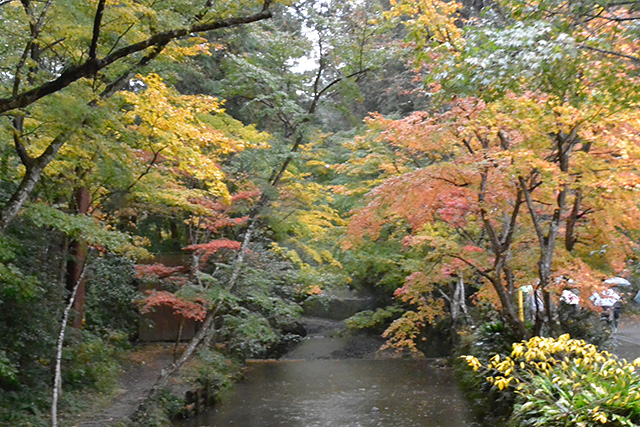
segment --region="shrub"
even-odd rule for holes
[[[513,344],[511,354],[507,357],[496,354],[484,363],[473,356],[461,356],[478,375],[483,376],[493,389],[502,393],[515,395],[515,404],[508,424],[515,426],[578,426],[582,427],[599,426],[634,426],[640,424],[640,378],[633,367],[640,364],[640,358],[630,364],[605,351],[599,351],[597,347],[582,340],[572,339],[566,334],[556,339],[539,337]]]
[[[360,329],[369,330],[381,333],[388,327],[390,323],[401,315],[404,310],[396,306],[389,306],[384,308],[378,308],[374,311],[372,310],[364,310],[357,313],[345,320],[345,324],[351,329]]]
[[[122,331],[130,337],[134,336],[137,331],[138,316],[134,300],[140,296],[136,288],[133,278],[134,272],[133,263],[126,258],[108,254],[101,257],[92,258],[87,277],[86,314],[86,329],[101,335],[109,335],[116,331]]]
[[[120,362],[121,349],[117,345],[124,341],[121,337],[114,337],[107,342],[87,331],[81,331],[82,338],[79,342],[64,348],[63,357],[63,384],[67,387],[73,389],[79,389],[83,387],[89,387],[101,391],[108,391],[115,386],[121,369]]]

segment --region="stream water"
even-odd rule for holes
[[[195,418],[175,424],[182,427],[220,426],[265,427],[273,426],[292,427],[339,427],[380,426],[407,427],[412,426],[445,427],[475,426],[466,403],[462,397],[449,369],[439,367],[437,361],[373,358],[380,343],[376,338],[364,336],[342,336],[333,332],[340,323],[319,319],[307,319],[307,327],[311,335],[279,361],[257,361],[249,364],[245,380],[237,385],[231,394],[214,408]]]

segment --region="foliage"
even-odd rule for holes
[[[260,356],[266,354],[268,349],[277,342],[278,337],[274,330],[270,327],[269,322],[261,315],[240,309],[238,313],[232,316],[226,316],[224,328],[222,332],[228,334],[229,350],[243,358],[248,358]]]
[[[96,218],[89,215],[70,215],[54,207],[43,204],[29,204],[25,209],[24,216],[37,227],[47,227],[59,232],[64,235],[74,239],[80,239],[100,250],[108,251],[132,258],[145,256],[149,253],[141,246],[145,241],[113,229]]]
[[[565,280],[572,279],[584,289],[584,295],[590,295],[599,282],[593,278],[623,270],[625,258],[633,255],[634,240],[626,240],[637,233],[638,208],[633,197],[639,177],[627,163],[637,152],[637,141],[624,130],[635,120],[636,109],[625,109],[605,116],[599,115],[604,107],[595,104],[580,110],[549,95],[527,93],[520,96],[513,94],[489,104],[477,99],[459,99],[447,111],[430,115],[420,112],[399,121],[384,121],[380,131],[377,125],[370,131],[390,144],[417,151],[434,162],[408,172],[398,171],[398,176],[389,178],[369,193],[366,206],[356,211],[349,225],[347,247],[362,242],[366,236],[373,240],[388,236],[386,228],[396,231],[406,248],[424,250],[424,261],[416,266],[425,278],[418,281],[408,280],[398,295],[422,308],[426,303],[419,298],[430,291],[414,284],[444,283],[454,276],[462,276],[467,281],[480,281],[491,286],[482,295],[491,300],[509,323],[522,337],[528,334],[514,314],[514,291],[517,287],[538,280],[545,295],[558,293]],[[539,333],[542,319],[537,317],[534,333]],[[603,125],[609,130],[606,136],[598,131]],[[621,213],[611,222],[612,209]],[[423,315],[407,322],[425,320]],[[586,241],[585,236],[603,239]],[[621,155],[612,154],[615,146]],[[611,167],[619,173],[610,175]]]
[[[133,262],[126,258],[106,254],[100,257],[91,257],[86,280],[86,315],[85,328],[97,334],[104,336],[115,333],[124,333],[131,338],[137,333],[137,324],[138,318],[135,306],[132,302],[140,295],[133,280]]]
[[[69,289],[65,287],[65,266],[81,259],[68,250],[85,241],[99,254],[87,263],[86,331],[68,343],[65,355],[66,388],[106,387],[103,377],[116,375],[110,359],[124,334],[134,336],[137,317],[132,304],[140,280],[151,291],[138,307],[169,306],[184,317],[201,321],[214,316],[214,342],[241,358],[279,354],[280,343],[294,340],[300,308],[294,302],[333,285],[371,291],[385,309],[361,313],[350,320],[352,327],[387,328],[388,345],[418,350],[434,322],[448,328],[453,288],[467,292],[458,304],[476,303],[485,323],[473,337],[488,347],[546,332],[565,331],[596,340],[605,339],[607,330],[592,330],[598,319],[587,311],[555,313],[559,294],[566,287],[576,288],[584,298],[603,287],[602,278],[623,273],[635,256],[639,237],[640,139],[637,8],[629,2],[578,0],[473,2],[474,14],[455,2],[426,0],[358,1],[214,1],[203,5],[183,0],[56,2],[0,0],[0,147],[0,336],[11,337],[0,344],[0,423],[19,425],[6,410],[34,390],[23,407],[38,417],[48,400],[35,391],[48,389],[53,345]],[[518,288],[536,286],[546,307],[522,321],[516,312]],[[182,267],[139,263],[150,252],[181,259]],[[86,211],[79,214],[79,190],[88,195]],[[220,357],[202,354],[208,358],[224,371]]]
[[[382,308],[377,308],[375,311],[371,310],[365,310],[357,313],[345,320],[345,324],[351,329],[361,329],[372,330],[381,332],[387,328],[390,322],[404,312],[400,307],[393,306]]]
[[[6,352],[4,350],[0,350],[0,384],[16,384],[18,371],[17,369],[6,356]]]
[[[634,369],[640,361],[629,364],[605,351],[598,351],[597,347],[582,340],[571,339],[567,333],[556,339],[536,337],[514,344],[510,356],[495,355],[485,362],[473,356],[462,356],[469,366],[499,391],[516,394],[516,401],[509,425],[558,426],[572,425],[583,426],[611,425],[615,426],[636,425],[640,419],[640,409],[637,398],[640,394],[640,378]]]
[[[233,297],[225,300],[224,322],[218,334],[228,342],[229,350],[238,357],[247,358],[277,356],[298,338],[296,323],[303,310],[294,301],[296,297],[296,275],[292,265],[285,259],[256,244],[253,249],[258,256],[248,262],[238,283],[232,292]]]
[[[55,312],[47,302],[47,295],[55,295],[55,289],[43,282],[32,272],[16,267],[26,262],[32,262],[33,258],[26,253],[30,248],[21,247],[16,240],[3,235],[0,241],[0,255],[2,259],[0,266],[0,334],[11,339],[4,340],[0,346],[2,357],[3,371],[6,375],[0,383],[0,387],[7,386],[8,389],[35,381],[39,381],[48,360],[47,348],[52,344],[54,329],[51,324],[50,317]],[[38,239],[34,238],[33,243],[38,244]]]
[[[166,306],[171,307],[174,313],[186,319],[191,319],[202,322],[206,316],[206,311],[203,300],[199,299],[194,302],[188,301],[178,297],[174,294],[166,291],[151,291],[150,295],[146,297],[140,311],[143,315],[149,312],[156,306]]]
[[[201,349],[198,353],[198,380],[202,383],[210,383],[215,384],[221,390],[228,390],[232,385],[232,381],[237,378],[240,371],[240,364],[235,360],[215,349]]]
[[[391,9],[385,14],[387,19],[395,20],[402,23],[408,29],[406,38],[409,46],[416,54],[419,59],[423,59],[423,55],[432,47],[441,48],[443,47],[448,50],[455,50],[462,44],[460,28],[455,24],[460,4],[456,2],[445,2],[437,0],[421,0],[417,1],[397,0],[391,0]]]
[[[63,371],[63,383],[72,388],[81,388],[89,385],[100,391],[106,391],[115,385],[120,371],[119,355],[122,349],[117,346],[119,340],[115,339],[109,344],[96,336],[85,331],[82,335],[82,340],[64,349],[63,358],[65,364],[68,368]]]

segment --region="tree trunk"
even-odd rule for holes
[[[68,249],[69,257],[67,263],[66,286],[68,290],[77,289],[73,306],[76,315],[72,322],[72,326],[77,329],[81,329],[83,324],[84,316],[85,294],[85,287],[83,271],[86,263],[88,247],[85,241],[73,240],[70,244]],[[71,206],[76,214],[85,214],[89,211],[91,197],[87,187],[81,187],[76,190]]]
[[[62,352],[64,341],[66,328],[72,308],[74,304],[78,289],[78,284],[83,282],[85,271],[83,268],[76,286],[72,290],[69,301],[64,311],[63,318],[57,344],[55,362],[55,370],[53,392],[51,411],[51,417],[52,427],[58,427],[57,412],[57,407],[59,395],[61,394],[62,388],[61,363],[62,363]]]

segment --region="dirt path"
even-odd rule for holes
[[[91,415],[74,425],[78,427],[93,427],[114,425],[115,423],[128,421],[146,397],[149,391],[157,379],[161,370],[173,361],[172,351],[173,344],[160,343],[141,346],[132,352],[127,362],[124,373],[120,377],[118,394],[109,402],[107,407]]]

